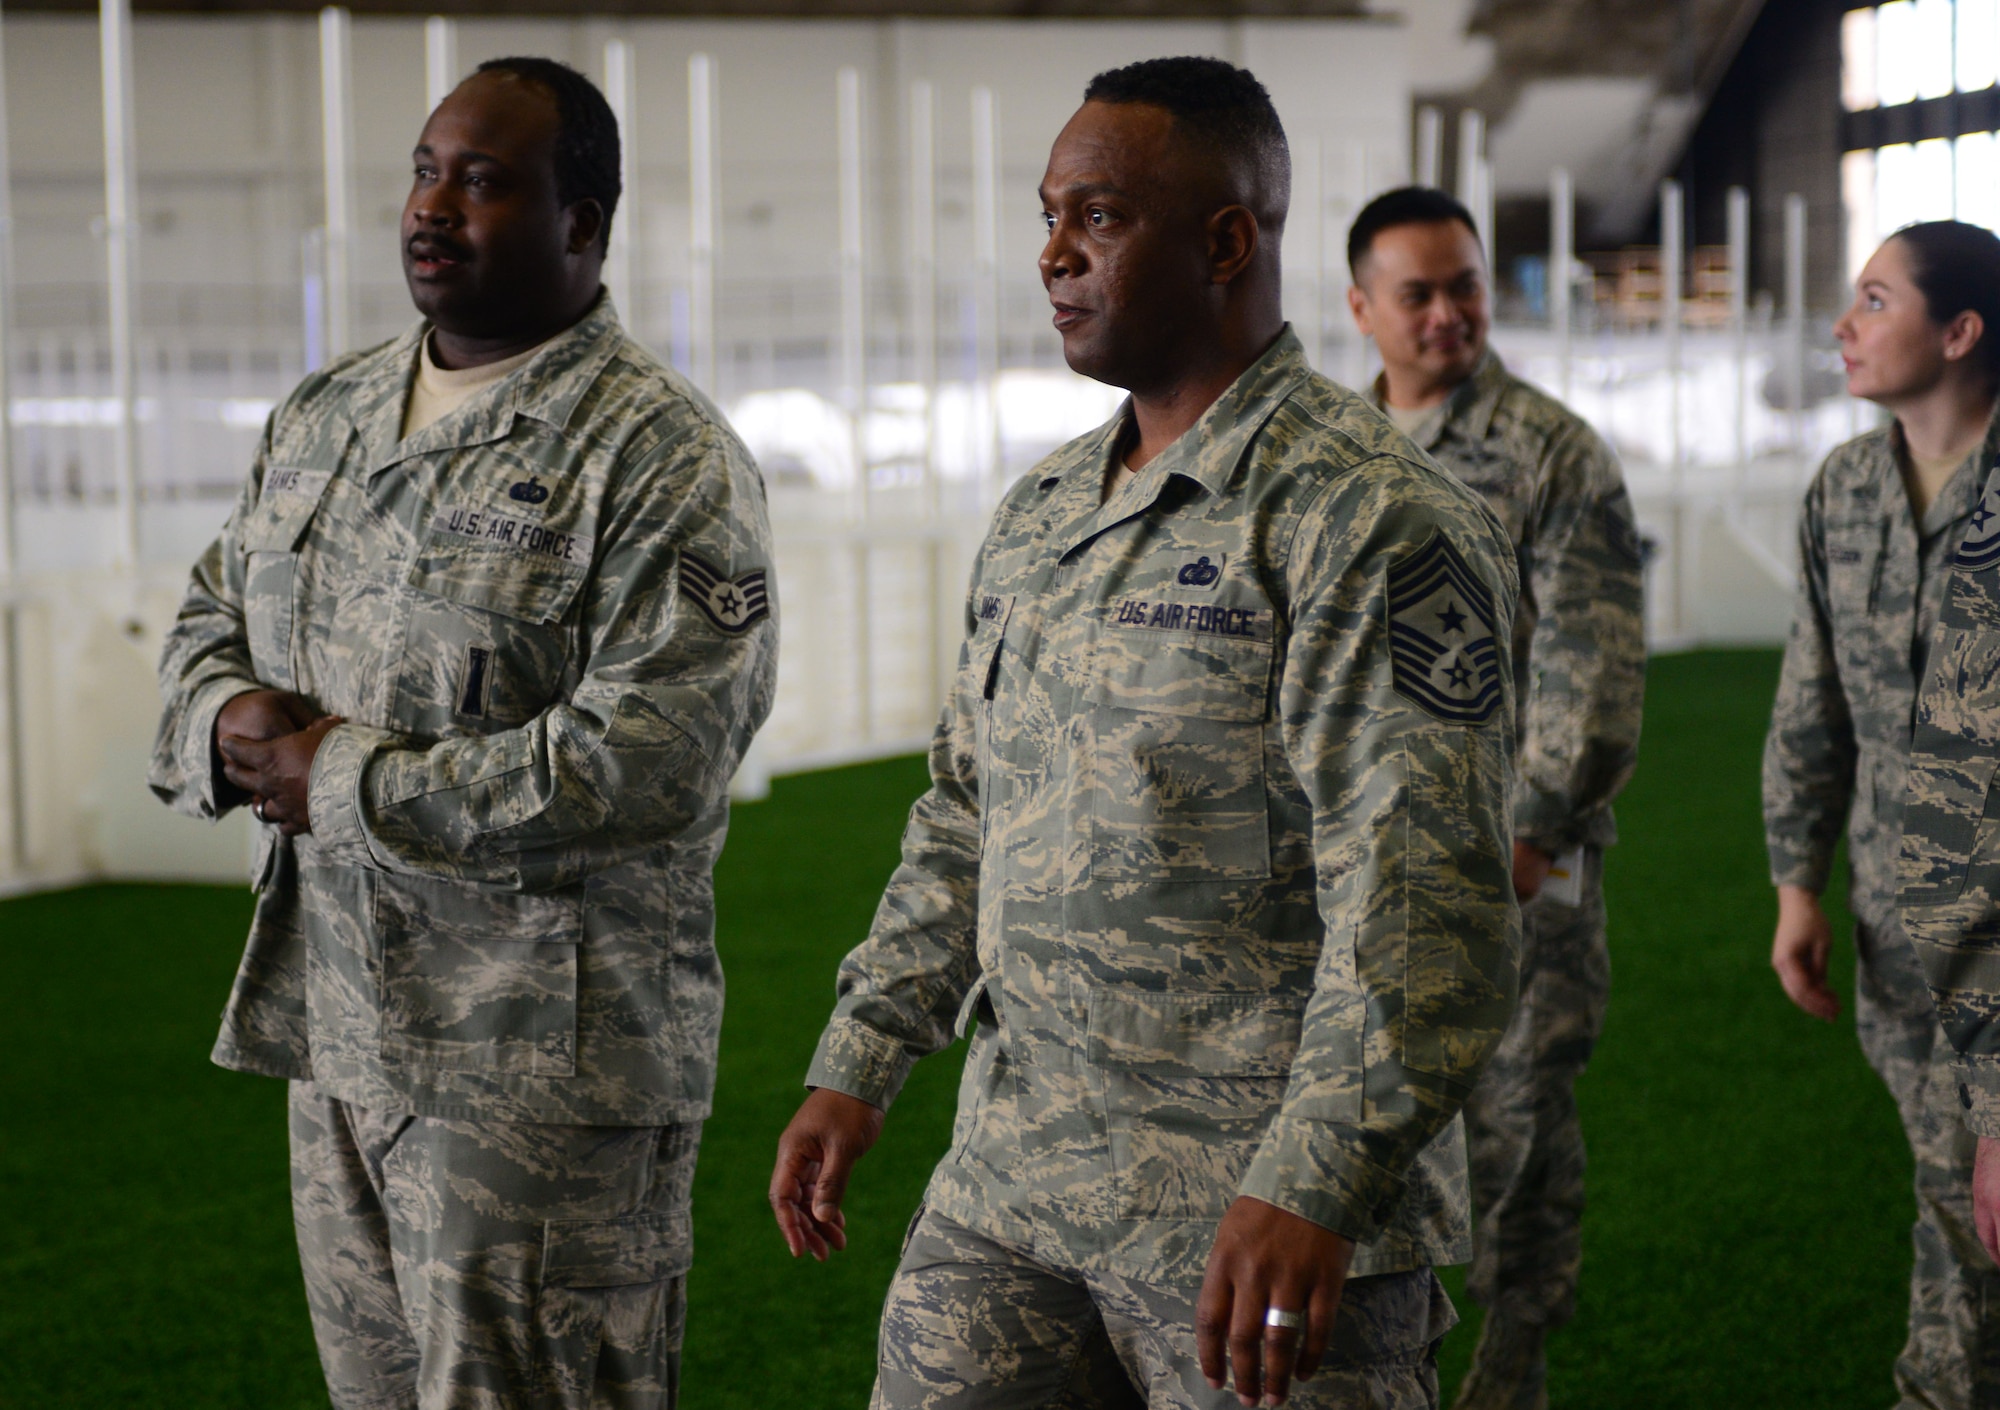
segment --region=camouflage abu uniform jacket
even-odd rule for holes
[[[1851,908],[1862,923],[1880,932],[1893,928],[1905,783],[1918,690],[1955,549],[1979,492],[1977,470],[1962,468],[1943,488],[1920,522],[1915,520],[1899,466],[1893,425],[1860,436],[1833,451],[1808,489],[1799,523],[1800,574],[1796,606],[1763,760],[1764,816],[1773,885],[1796,885],[1817,894],[1825,890],[1843,831],[1847,834]]]
[[[161,664],[165,709],[149,781],[160,796],[197,817],[218,815],[212,724],[228,698],[259,685],[296,690],[347,721],[326,736],[309,781],[313,833],[288,842],[265,828],[255,919],[213,1057],[222,1066],[317,1082],[332,1095],[377,1109],[499,1120],[655,1125],[707,1114],[721,1007],[710,876],[727,824],[727,784],[772,695],[776,641],[768,594],[769,536],[762,484],[750,457],[706,400],[625,336],[607,299],[520,370],[408,440],[397,440],[422,328],[310,376],[275,412],[238,507],[196,568]]]
[[[1954,552],[1917,702],[1897,871],[1899,917],[1922,962],[1944,1032],[1957,1053],[1958,1098],[1968,1127],[1982,1137],[2000,1138],[2000,794],[1994,789],[2000,757],[2000,419],[1998,415],[1979,454],[1980,496]]]
[[[1615,457],[1595,431],[1564,405],[1509,373],[1489,349],[1470,378],[1453,393],[1435,433],[1421,446],[1484,500],[1502,522],[1514,547],[1521,589],[1514,627],[1514,661],[1520,710],[1513,803],[1515,835],[1553,855],[1579,844],[1607,847],[1617,840],[1612,804],[1636,765],[1646,665],[1642,567],[1633,509]],[[1386,388],[1379,376],[1372,395],[1382,405]]]
[[[1462,1129],[1453,1118],[1513,1010],[1520,930],[1507,864],[1514,578],[1501,529],[1465,489],[1426,462],[1364,401],[1311,372],[1289,330],[1191,429],[1100,508],[1101,489],[1125,416],[1059,450],[1008,492],[977,559],[967,609],[967,639],[931,753],[933,787],[916,805],[870,937],[841,966],[838,1002],[806,1081],[888,1106],[914,1062],[975,1025],[953,1143],[926,1196],[937,1211],[973,1229],[1044,1251],[1049,1262],[1159,1281],[1199,1279],[1217,1220],[1243,1192],[1359,1239],[1355,1274],[1390,1272],[1464,1257],[1468,1234]]]

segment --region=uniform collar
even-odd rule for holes
[[[1076,442],[1044,469],[1041,482],[1044,489],[1070,479],[1059,498],[1066,521],[1060,535],[1066,552],[1113,525],[1153,505],[1176,476],[1195,484],[1212,497],[1227,489],[1248,446],[1277,408],[1311,375],[1301,342],[1287,324],[1270,347],[1223,392],[1192,426],[1150,462],[1110,503],[1099,503],[1111,458],[1119,453],[1133,416],[1129,397],[1113,420],[1094,435]]]
[[[400,438],[404,410],[422,341],[431,330],[428,321],[419,321],[390,343],[332,374],[330,380],[349,385],[347,412],[365,447],[369,476],[417,454],[490,443],[505,438],[517,416],[527,416],[561,431],[624,338],[610,295],[602,291],[589,312],[576,324],[547,342],[531,360],[490,390],[407,439]]]
[[[1452,391],[1445,402],[1445,413],[1422,448],[1430,451],[1449,431],[1475,442],[1483,441],[1488,434],[1511,379],[1497,354],[1488,345],[1469,377]],[[1386,373],[1379,373],[1370,388],[1370,398],[1377,408],[1386,408]]]

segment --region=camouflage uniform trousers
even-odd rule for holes
[[[914,1221],[886,1300],[872,1410],[1235,1410],[1234,1391],[1210,1389],[1199,1367],[1193,1325],[1199,1285],[1166,1285],[1057,1267],[925,1209]],[[1433,1270],[1424,1268],[1348,1282],[1326,1357],[1311,1380],[1295,1381],[1287,1405],[1302,1410],[1431,1410],[1439,1404],[1435,1346],[1458,1318]]]
[[[295,1222],[310,1311],[332,1402],[337,1410],[670,1410],[676,1403],[691,1239],[689,1199],[701,1126],[597,1127],[442,1119],[374,1111],[329,1097],[311,1082],[293,1082],[289,1099]]]
[[[1581,1218],[1584,1206],[1585,1149],[1574,1091],[1602,1029],[1610,983],[1600,848],[1586,847],[1576,906],[1544,893],[1522,907],[1522,948],[1519,1004],[1511,1024],[1464,1108],[1474,1220],[1474,1253],[1465,1290],[1475,1301],[1516,1322],[1546,1329],[1562,1325],[1573,1315],[1581,1260]]]
[[[1940,1027],[1919,961],[1900,926],[1878,927],[1857,923],[1856,1027],[1866,1058],[1893,1095],[1913,1154],[1916,1207],[1908,1335],[1894,1372],[1902,1410],[1968,1410],[1972,1407],[2000,1407],[2000,1275],[1976,1239],[1971,1200],[1975,1139],[1958,1118],[1955,1082],[1949,1067],[1954,1052]]]

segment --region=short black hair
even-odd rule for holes
[[[1211,57],[1184,56],[1148,59],[1096,74],[1085,88],[1084,101],[1114,104],[1141,103],[1165,109],[1185,132],[1228,157],[1248,156],[1253,164],[1269,212],[1259,212],[1259,217],[1281,227],[1289,199],[1290,179],[1289,147],[1281,121],[1265,86],[1248,71]]]
[[[1384,193],[1367,204],[1356,217],[1350,229],[1347,244],[1347,257],[1351,278],[1360,283],[1359,267],[1379,234],[1388,229],[1409,224],[1434,224],[1455,221],[1461,224],[1478,240],[1479,232],[1473,217],[1464,205],[1445,192],[1438,189],[1411,185],[1394,189]]]
[[[585,199],[596,200],[603,212],[600,251],[607,249],[613,216],[622,193],[621,142],[616,117],[600,90],[578,70],[550,58],[514,56],[492,59],[479,65],[476,73],[502,72],[543,87],[555,100],[559,124],[554,157],[558,200],[565,208]]]
[[[1923,297],[1930,320],[1943,326],[1967,310],[1980,314],[1984,328],[1975,352],[1991,383],[2000,382],[2000,237],[1983,227],[1954,220],[1920,222],[1903,227],[1890,238],[1902,242],[1909,254],[1912,277]]]

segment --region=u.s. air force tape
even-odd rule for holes
[[[535,518],[519,517],[491,508],[446,507],[439,510],[431,524],[433,534],[525,556],[587,567],[592,559],[595,538],[549,527]]]
[[[770,614],[767,586],[767,569],[752,569],[732,578],[694,553],[683,550],[680,557],[680,584],[683,594],[718,629],[731,635],[743,633]]]
[[[1268,606],[1251,607],[1222,604],[1127,598],[1109,606],[1108,623],[1117,628],[1265,641],[1271,638],[1272,613]]]
[[[1483,724],[1493,716],[1501,699],[1493,597],[1440,530],[1415,551],[1388,569],[1388,618],[1394,690],[1428,713],[1450,723]]]

